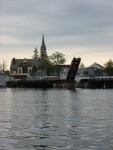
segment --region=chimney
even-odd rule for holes
[[[17,63],[15,62],[15,58],[13,58],[13,64]]]

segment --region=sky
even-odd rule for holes
[[[11,59],[15,57],[17,59],[32,58],[34,49],[36,46],[40,55],[40,49],[42,42],[42,36],[44,33],[45,43],[46,47],[48,56],[56,52],[64,53],[66,60],[66,64],[70,64],[74,56],[75,58],[81,57],[81,61],[86,67],[91,65],[95,62],[103,66],[109,59],[113,59],[113,0],[0,0],[0,62],[1,64],[4,60],[7,64],[7,69],[11,69],[10,68]]]

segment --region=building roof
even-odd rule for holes
[[[12,70],[13,68],[13,70],[18,68],[16,67],[18,67],[23,63],[24,63],[25,60],[27,64],[29,64],[30,68],[31,67],[35,66],[37,68],[42,67],[42,59],[38,58],[40,59],[24,59],[26,58],[22,59],[17,59],[13,58],[11,62],[10,70],[11,69]]]
[[[87,68],[95,68],[100,69],[104,69],[104,67],[97,63],[94,63]]]
[[[90,67],[84,68],[79,68],[77,72],[77,75],[80,76],[92,75],[97,76],[102,76],[103,74],[103,67],[95,67],[93,66],[92,68],[92,64]]]

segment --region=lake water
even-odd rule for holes
[[[25,89],[15,88],[17,89],[9,88],[1,88],[0,91],[0,150],[113,150],[113,90],[99,89],[98,90],[82,89],[71,90],[65,89]]]

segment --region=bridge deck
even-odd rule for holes
[[[113,76],[101,76],[87,77],[80,77],[78,76],[75,78],[76,82],[84,81],[82,80],[88,81],[89,79],[89,81],[93,80],[91,81],[95,80],[96,82],[96,80],[101,81],[105,80],[103,81],[112,80],[113,80]]]
[[[79,87],[83,87],[86,88],[84,87],[91,88],[113,88],[113,76],[96,76],[94,77],[78,77],[76,78],[76,82]]]

